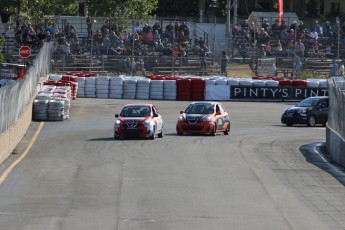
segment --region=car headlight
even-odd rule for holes
[[[301,114],[302,113],[306,113],[308,109],[306,108],[302,108],[304,109],[299,109],[297,112]]]
[[[116,119],[115,126],[118,127],[121,125],[122,121],[118,119],[117,121]]]
[[[150,125],[152,123],[152,119],[146,119],[146,121],[145,119],[143,123],[146,125]]]
[[[209,122],[210,123],[211,122],[212,124],[212,116],[210,115],[206,115],[208,116],[203,116],[205,117],[201,118],[201,121]]]
[[[178,121],[185,121],[185,117],[181,114],[178,119]]]

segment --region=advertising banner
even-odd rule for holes
[[[301,100],[309,97],[316,96],[328,96],[328,88],[320,88],[292,87],[288,86],[284,87],[280,86],[275,87],[253,86],[230,86],[230,99],[259,99],[282,100]]]

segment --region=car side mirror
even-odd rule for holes
[[[183,114],[184,112],[185,111],[180,111],[180,114]]]
[[[156,117],[159,117],[159,114],[155,114],[152,116]]]
[[[115,114],[115,118],[118,118],[120,116],[117,114]]]
[[[221,115],[221,113],[222,112],[218,111],[217,110],[216,115]]]

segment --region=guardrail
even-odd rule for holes
[[[48,43],[44,45],[34,61],[27,71],[24,78],[19,80],[13,84],[4,86],[0,88],[0,134],[1,134],[11,127],[17,120],[21,115],[27,106],[31,98],[36,91],[38,82],[39,84],[40,77],[46,75],[50,73],[51,66],[50,64],[51,60],[51,56],[52,44]]]

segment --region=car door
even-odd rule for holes
[[[152,108],[153,115],[155,120],[156,129],[155,129],[157,133],[160,133],[163,127],[163,120],[161,116],[158,112],[158,111],[155,107],[154,105]]]

